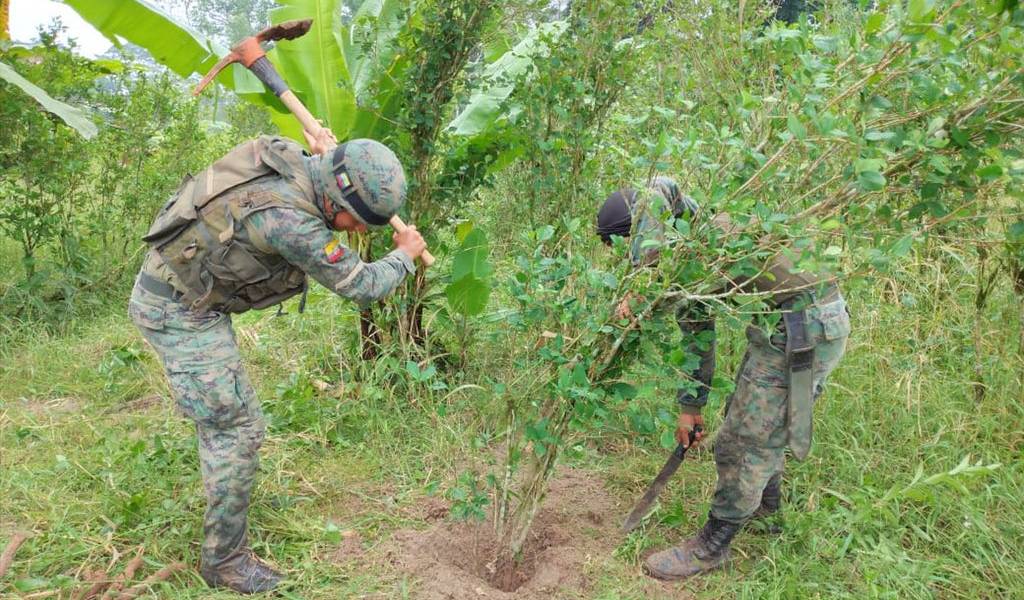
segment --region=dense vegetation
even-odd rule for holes
[[[596,482],[612,506],[574,529],[590,558],[576,565],[586,577],[550,595],[569,597],[1014,597],[1024,594],[1024,219],[1024,10],[1013,1],[743,2],[340,2],[209,0],[165,2],[165,8],[189,15],[195,34],[141,2],[67,1],[88,18],[117,9],[160,18],[149,31],[106,31],[152,51],[159,66],[138,48],[93,61],[57,44],[50,28],[33,47],[0,46],[0,61],[52,96],[84,112],[97,130],[90,139],[13,82],[0,85],[0,541],[17,529],[34,532],[0,586],[0,593],[70,592],[142,543],[152,567],[196,557],[203,500],[191,429],[173,409],[160,368],[122,313],[143,250],[138,238],[178,181],[247,136],[269,131],[298,132],[280,105],[233,73],[210,95],[192,100],[187,87],[212,61],[202,44],[224,44],[269,19],[317,16],[318,34],[270,53],[299,96],[340,136],[375,136],[396,147],[413,181],[408,210],[442,260],[392,299],[362,314],[315,287],[304,315],[293,305],[236,318],[240,342],[271,424],[252,516],[255,546],[290,572],[294,597],[431,596],[425,574],[389,557],[408,531],[439,526],[425,506],[441,506],[449,521],[488,521],[474,530],[479,584],[452,592],[473,598],[518,584],[542,527],[545,497],[566,470]],[[732,568],[681,586],[652,586],[639,571],[640,556],[692,532],[706,512],[715,473],[710,451],[695,451],[643,530],[607,539],[673,444],[674,390],[691,362],[666,311],[675,302],[701,298],[722,310],[720,364],[708,412],[713,432],[743,349],[742,326],[765,307],[756,294],[716,295],[721,273],[742,273],[785,243],[800,266],[840,274],[855,318],[850,350],[817,410],[814,453],[787,468],[787,530],[780,538],[742,535]],[[606,250],[592,233],[594,209],[609,190],[646,181],[654,174],[670,174],[708,210],[729,212],[745,231],[724,245],[705,222],[669,219],[657,269],[630,271],[623,243]],[[210,597],[193,574],[160,585],[163,597]],[[610,310],[627,291],[636,296],[637,322],[616,321]],[[153,49],[169,38],[188,51],[171,60]],[[389,235],[355,242],[368,254],[381,254]]]

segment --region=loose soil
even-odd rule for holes
[[[363,556],[364,552],[362,542],[358,533],[352,529],[341,532],[341,541],[335,549],[330,552],[329,559],[332,563],[339,564],[345,564],[350,562],[357,561]]]
[[[435,505],[428,511],[427,520],[434,525],[426,530],[400,530],[380,548],[380,558],[397,570],[416,579],[414,597],[422,600],[543,599],[585,596],[593,575],[601,570],[601,564],[608,560],[621,537],[616,524],[622,510],[595,475],[561,467],[552,482],[547,496],[538,514],[524,549],[522,560],[515,574],[514,591],[508,592],[497,589],[492,583],[494,575],[495,540],[490,521],[482,523],[457,523],[438,518],[443,512]]]

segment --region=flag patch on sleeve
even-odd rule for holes
[[[344,257],[345,249],[337,240],[332,240],[323,248],[327,258],[327,262],[333,264],[339,262]]]

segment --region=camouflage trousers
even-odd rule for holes
[[[718,519],[739,524],[747,521],[760,504],[762,492],[771,480],[781,478],[784,465],[784,454],[788,441],[787,415],[789,390],[788,361],[785,351],[786,333],[781,325],[770,337],[763,329],[753,326],[747,329],[748,346],[737,376],[735,390],[727,404],[725,420],[716,439],[714,451],[718,474],[718,480],[712,503],[711,514]],[[813,371],[814,398],[820,396],[829,375],[843,356],[850,331],[850,322],[844,300],[840,297],[827,303],[809,306],[806,310],[808,338],[815,343]]]
[[[244,369],[229,315],[217,312],[193,312],[179,302],[146,291],[136,282],[129,304],[129,316],[160,358],[177,404],[183,413],[195,423],[198,441],[198,452],[207,501],[203,530],[202,559],[205,565],[215,566],[246,544],[247,518],[251,492],[258,465],[258,451],[264,439],[265,423],[260,406]]]

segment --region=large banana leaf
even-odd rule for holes
[[[144,0],[62,0],[116,45],[120,47],[125,40],[146,49],[156,61],[183,77],[188,77],[194,73],[205,74],[226,50]],[[235,65],[217,78],[219,82],[240,93],[258,93],[263,91],[258,80],[240,65]]]
[[[281,71],[286,82],[312,113],[320,119],[341,139],[347,136],[354,120],[355,102],[348,71],[342,49],[341,28],[341,0],[277,0],[281,6],[272,12],[272,19],[276,22],[298,19],[313,18],[311,30],[303,36],[291,41],[278,43],[271,58]]]
[[[347,29],[341,22],[341,0],[276,0],[280,6],[271,13],[274,24],[291,19],[313,18],[312,30],[298,39],[278,43],[267,55],[288,84],[316,117],[322,120],[341,139],[352,136],[387,139],[402,103],[402,89],[398,86],[413,57],[400,54],[396,40],[411,27],[415,27],[418,2],[407,0],[364,0]],[[148,50],[157,61],[184,77],[205,73],[226,50],[144,0],[62,0],[116,44],[125,39]],[[567,24],[560,22],[541,25],[487,68],[486,86],[471,97],[471,102],[448,128],[456,134],[470,137],[485,134],[502,116],[502,106],[510,94],[515,80],[530,68],[533,60],[547,54],[548,43],[563,33]],[[251,102],[270,106],[272,119],[284,135],[302,140],[300,127],[279,101],[266,91],[254,76],[238,64],[218,77],[219,82]]]
[[[20,75],[5,63],[0,62],[0,79],[9,83],[20,89],[34,99],[46,110],[58,116],[68,125],[76,130],[88,140],[97,134],[97,127],[80,108],[64,103],[53,98],[44,90],[35,85]]]
[[[514,47],[484,69],[484,85],[472,95],[468,104],[449,125],[449,131],[459,136],[473,136],[483,133],[495,124],[503,114],[503,104],[511,94],[518,79],[528,74],[528,70],[532,68],[534,61],[549,54],[550,44],[558,39],[567,30],[568,22],[563,20],[539,25],[529,33]]]
[[[402,108],[404,97],[401,83],[414,55],[410,53],[401,53],[398,44],[399,36],[417,25],[419,3],[414,1],[405,2],[390,0],[365,0],[355,15],[349,28],[345,31],[346,49],[346,59],[353,77],[353,85],[358,107],[352,132],[352,136],[386,140],[394,133],[393,120]]]
[[[398,0],[364,0],[349,25],[342,33],[344,55],[351,75],[352,89],[358,99],[369,91],[378,91],[374,85],[393,62],[398,50],[394,40],[409,21],[409,17],[415,12],[417,2]]]

